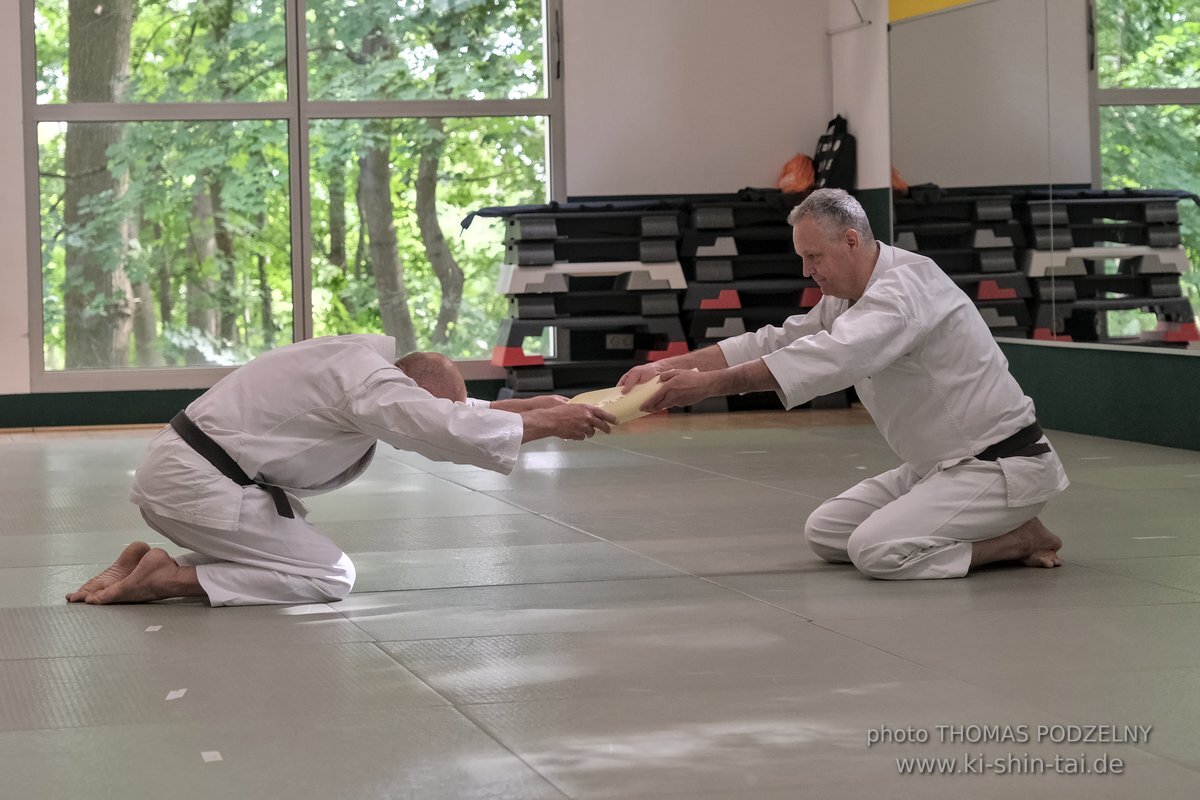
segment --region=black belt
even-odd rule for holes
[[[186,415],[185,411],[181,411],[171,419],[170,425],[182,439],[224,475],[244,487],[254,485],[266,491],[272,498],[280,516],[291,519],[296,518],[283,488],[253,480],[245,472],[215,441],[206,434]]]
[[[978,460],[995,461],[1002,458],[1040,455],[1052,451],[1049,443],[1038,443],[1045,434],[1036,421],[1003,440],[990,446],[975,456]]]

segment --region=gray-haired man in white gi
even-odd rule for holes
[[[563,397],[548,397],[487,403],[468,400],[462,377],[450,360],[433,353],[413,353],[395,362],[395,340],[378,334],[318,338],[285,346],[266,353],[223,378],[154,437],[136,472],[131,497],[152,529],[193,552],[177,559],[140,541],[130,544],[112,566],[67,596],[68,601],[95,604],[148,601],[181,596],[206,596],[213,606],[325,602],[345,598],[353,585],[356,570],[341,548],[305,520],[307,509],[299,497],[327,492],[355,480],[370,464],[378,441],[437,460],[473,465],[507,474],[512,471],[521,443],[550,436],[582,440],[616,422],[607,412],[589,405],[568,405]]]
[[[876,242],[860,204],[843,190],[821,189],[808,196],[789,216],[796,252],[802,257],[804,274],[816,280],[825,297],[809,312],[694,352],[633,368],[619,382],[626,390],[658,374],[665,385],[641,407],[645,410],[691,405],[706,397],[774,389],[789,408],[852,385],[903,466],[862,482],[820,506],[807,520],[804,533],[813,550],[827,562],[851,562],[867,576],[889,579],[961,578],[974,566],[1010,560],[1038,567],[1059,567],[1061,541],[1036,518],[1047,501],[1069,486],[1061,463],[1038,427],[1033,405],[1009,372],[1007,362],[974,305],[931,259]]]

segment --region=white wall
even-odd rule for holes
[[[823,0],[564,0],[564,61],[568,195],[730,192],[748,186],[773,186],[782,165],[797,152],[811,155],[831,113],[827,1]]]
[[[0,394],[24,394],[30,391],[30,369],[28,331],[28,296],[24,186],[24,158],[18,2],[0,2],[0,175],[3,179],[0,183],[0,269]]]
[[[891,150],[889,108],[888,22],[888,0],[858,0],[857,7],[867,25],[861,25],[853,4],[843,0],[829,0],[829,27],[834,33],[831,37],[832,100],[833,114],[840,114],[848,120],[849,130],[856,138],[858,160],[856,189],[888,188],[891,184]]]
[[[995,0],[896,24],[890,35],[891,71],[892,147],[895,166],[910,184],[933,182],[946,187],[1053,183],[1091,183],[1090,128],[1086,63],[1085,0]]]

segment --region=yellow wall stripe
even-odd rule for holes
[[[968,4],[972,0],[889,0],[889,21],[894,22],[916,16],[942,10],[956,6]]]

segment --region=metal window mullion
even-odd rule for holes
[[[23,118],[25,181],[25,207],[27,246],[26,251],[26,274],[27,278],[30,386],[32,391],[40,390],[45,373],[44,350],[44,318],[42,248],[40,204],[40,157],[35,113],[36,99],[34,88],[34,78],[36,71],[36,58],[34,38],[31,34],[34,27],[34,0],[22,0],[19,10]]]
[[[1099,106],[1158,105],[1191,105],[1200,104],[1200,88],[1155,88],[1143,89],[1110,88],[1096,90],[1096,101]]]
[[[309,101],[305,104],[308,119],[416,118],[506,116],[548,116],[555,110],[553,101],[543,98],[509,100],[376,100],[354,101]]]
[[[112,122],[253,120],[288,119],[292,112],[291,104],[284,102],[264,102],[260,103],[163,103],[147,104],[125,103],[99,103],[45,104],[35,105],[31,115],[35,122],[63,121],[68,122]]]
[[[132,391],[178,389],[206,389],[233,371],[235,367],[207,367],[77,369],[43,373],[40,380],[33,387],[34,392],[48,392],[65,393],[99,391]]]
[[[312,317],[312,245],[311,206],[309,192],[309,138],[307,106],[307,64],[305,0],[289,0],[286,7],[287,21],[287,84],[288,88],[290,176],[289,197],[291,242],[293,342],[312,338],[314,327]]]
[[[566,159],[566,129],[564,91],[564,57],[562,37],[564,8],[562,0],[545,0],[543,8],[543,24],[546,32],[545,39],[547,43],[545,63],[547,91],[550,109],[546,112],[549,118],[549,136],[547,156],[550,186],[550,200],[563,202],[567,200]]]

